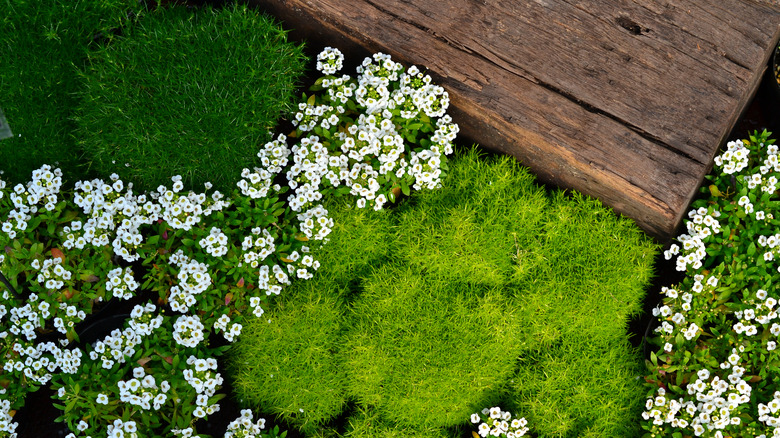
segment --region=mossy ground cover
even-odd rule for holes
[[[451,163],[443,189],[416,193],[392,210],[378,212],[355,209],[338,200],[327,205],[336,223],[331,239],[319,255],[321,267],[312,280],[288,288],[262,319],[248,326],[232,353],[230,369],[238,398],[247,405],[281,417],[310,436],[408,436],[443,437],[469,435],[469,414],[497,404],[527,418],[532,431],[542,437],[610,436],[634,438],[644,398],[640,382],[641,360],[627,342],[627,320],[639,312],[657,247],[628,220],[620,218],[597,202],[576,194],[550,193],[534,183],[533,177],[509,157],[485,159],[473,151],[459,155]]]
[[[11,0],[3,2],[0,20],[0,103],[15,136],[0,142],[0,170],[4,170],[3,179],[16,183],[28,181],[32,171],[44,164],[56,164],[72,173],[83,176],[78,165],[80,154],[72,134],[75,128],[72,116],[78,100],[75,94],[81,89],[77,73],[83,67],[89,49],[98,45],[95,37],[112,35],[110,30],[128,23],[130,17],[142,10],[137,0],[54,0],[43,4],[37,0]]]
[[[201,190],[207,180],[223,191],[231,191],[243,168],[257,164],[256,154],[280,119],[291,107],[298,84],[306,69],[302,45],[288,42],[282,26],[270,17],[242,6],[206,7],[193,10],[178,6],[147,8],[137,0],[112,0],[54,1],[43,7],[37,1],[10,0],[0,20],[0,49],[4,55],[0,67],[0,102],[15,136],[0,142],[0,169],[6,182],[27,182],[32,171],[47,163],[67,170],[70,182],[96,176],[106,177],[115,172],[138,189],[152,190],[170,182],[171,175],[180,174],[187,186]]]
[[[91,53],[83,75],[84,87],[76,114],[78,144],[84,149],[86,161],[101,174],[117,173],[140,189],[153,190],[159,185],[169,183],[171,175],[181,174],[185,187],[201,190],[205,182],[212,182],[220,191],[229,191],[239,179],[242,168],[250,168],[257,162],[256,151],[268,140],[280,116],[290,110],[299,80],[303,75],[305,58],[300,45],[287,42],[286,33],[275,20],[245,6],[233,5],[218,9],[207,7],[191,10],[181,7],[159,8],[149,12],[126,32],[125,36]]]

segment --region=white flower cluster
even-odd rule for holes
[[[459,128],[446,113],[449,103],[449,97],[442,87],[433,85],[430,76],[423,74],[415,65],[405,71],[402,65],[393,61],[388,54],[377,53],[363,61],[356,71],[360,74],[354,81],[348,74],[338,78],[325,77],[321,83],[327,94],[326,103],[318,105],[308,102],[300,104],[293,123],[302,133],[322,129],[324,134],[309,135],[301,139],[300,144],[292,147],[294,164],[287,174],[290,187],[296,191],[290,202],[291,210],[298,212],[308,207],[321,198],[320,189],[323,184],[335,187],[342,185],[349,187],[352,195],[359,197],[357,204],[361,209],[370,203],[377,211],[387,202],[386,195],[377,193],[381,187],[378,179],[393,175],[396,179],[408,175],[414,178],[412,185],[416,189],[440,187],[441,155],[452,153],[452,144]],[[436,130],[429,140],[431,144],[428,148],[418,151],[408,150],[400,131],[401,125],[419,117],[436,118]],[[353,96],[362,111],[356,119],[335,130],[345,111],[344,106]],[[342,55],[335,49],[329,48],[321,54],[323,59]],[[325,147],[323,136],[328,137],[330,146]],[[375,161],[379,164],[376,170],[371,163]],[[329,75],[335,74],[337,70],[329,70]]]
[[[331,47],[326,47],[317,57],[316,69],[326,75],[332,75],[342,69],[344,57],[343,54],[338,50]]]
[[[252,411],[248,409],[241,410],[240,417],[234,420],[228,425],[224,438],[261,438],[262,429],[265,429],[265,419],[259,418],[255,423],[253,420],[253,415]]]
[[[45,286],[45,288],[52,292],[57,291],[63,287],[65,281],[69,281],[72,277],[72,273],[63,266],[63,262],[61,258],[56,257],[44,259],[43,264],[37,258],[31,262],[31,266],[35,269],[40,270],[36,278],[37,282]]]
[[[387,107],[391,99],[390,82],[398,80],[404,69],[402,65],[393,61],[389,55],[381,53],[374,53],[373,58],[365,58],[362,64],[356,70],[360,75],[358,78],[358,87],[355,92],[356,99],[359,104],[365,107],[368,114],[372,114],[378,112]],[[420,103],[423,103],[424,99],[420,99]]]
[[[343,75],[338,78],[323,78],[322,86],[327,89],[329,100],[338,106],[345,105],[354,95],[355,91],[357,88],[357,83],[351,81],[351,77],[348,75]]]
[[[773,428],[772,437],[776,438],[780,437],[780,415],[776,415],[780,409],[780,391],[776,391],[773,395],[773,399],[768,404],[758,403],[758,413],[759,415],[758,420],[768,426]]]
[[[203,216],[207,216],[216,211],[220,211],[230,205],[219,191],[215,191],[209,200],[205,193],[197,193],[190,191],[185,195],[181,192],[184,188],[180,175],[171,178],[173,182],[171,190],[162,185],[158,187],[156,192],[151,195],[159,204],[161,208],[161,213],[160,217],[168,223],[174,229],[190,230],[194,226],[198,224]]]
[[[32,218],[32,214],[38,213],[38,204],[44,203],[43,208],[47,211],[54,210],[58,201],[58,196],[62,183],[62,174],[59,168],[52,170],[50,165],[45,165],[33,172],[32,179],[27,185],[17,184],[9,196],[14,208],[8,214],[8,219],[0,225],[0,229],[11,239],[15,239],[17,231],[26,231],[28,221]],[[4,181],[0,190],[5,188]]]
[[[132,421],[123,421],[120,419],[115,419],[113,423],[108,426],[106,431],[108,438],[138,438],[137,427],[136,422]]]
[[[11,438],[15,438],[17,435],[15,431],[19,424],[13,421],[13,417],[11,414],[11,405],[10,401],[2,398],[2,396],[6,394],[6,389],[0,388],[0,433]],[[2,197],[2,192],[0,192],[0,197]],[[0,184],[2,184],[1,180]]]
[[[692,304],[696,296],[709,294],[716,288],[719,282],[718,278],[714,276],[707,277],[706,283],[703,275],[699,274],[694,277],[694,283],[691,289],[692,293],[686,292],[681,295],[677,290],[664,287],[660,292],[673,300],[669,304],[665,304],[652,310],[653,315],[663,320],[658,328],[654,329],[656,333],[660,333],[663,340],[670,342],[680,334],[687,340],[692,340],[700,333],[700,327],[695,323],[688,321],[688,316],[694,308]],[[665,350],[671,351],[671,346],[667,346]]]
[[[71,374],[75,373],[80,365],[82,355],[80,350],[63,350],[50,341],[34,345],[24,346],[18,343],[14,343],[12,349],[18,356],[14,359],[9,357],[3,365],[3,370],[8,373],[19,373],[40,385],[45,385],[51,380],[52,374],[58,370]]]
[[[204,327],[197,315],[184,315],[178,317],[174,324],[173,339],[180,345],[192,348],[196,347],[199,343],[205,339],[204,333],[203,331]]]
[[[170,388],[169,382],[164,380],[158,385],[154,376],[146,374],[143,367],[136,367],[133,371],[133,378],[126,381],[120,379],[117,383],[119,389],[120,401],[137,406],[145,410],[159,410],[167,400],[167,393]]]
[[[94,361],[101,360],[103,369],[112,369],[116,363],[125,363],[127,359],[135,354],[136,348],[143,340],[143,336],[132,328],[128,327],[123,330],[116,329],[103,339],[96,342],[89,354],[90,359]]]
[[[243,195],[253,199],[266,198],[271,189],[278,192],[281,188],[279,185],[272,185],[274,175],[265,169],[255,167],[253,172],[246,168],[244,168],[241,174],[242,179],[237,184]]]
[[[151,335],[153,331],[161,326],[164,319],[162,315],[154,315],[156,308],[155,304],[147,303],[145,306],[137,305],[132,309],[129,325],[135,334],[142,337]]]
[[[261,304],[261,298],[259,297],[250,297],[250,307],[252,308],[253,312],[253,313],[257,318],[261,317],[264,313],[264,309],[262,309]]]
[[[722,167],[722,171],[726,174],[732,174],[737,173],[744,169],[749,163],[749,150],[740,139],[736,141],[732,141],[727,144],[727,150],[722,154],[714,158],[715,166]]]
[[[316,105],[305,102],[298,103],[298,112],[296,113],[292,122],[300,131],[305,132],[313,131],[318,126],[325,130],[329,130],[332,127],[337,126],[340,120],[340,115],[345,112],[345,108],[340,105],[333,106],[327,105]]]
[[[295,272],[297,277],[303,279],[309,279],[313,277],[313,273],[307,268],[310,268],[316,270],[320,267],[320,262],[316,260],[310,255],[306,254],[301,258],[300,267],[297,268]]]
[[[115,253],[130,263],[140,258],[134,249],[143,242],[140,226],[151,224],[159,216],[160,207],[149,201],[144,195],[134,197],[131,184],[126,189],[126,193],[122,193],[125,189],[124,183],[120,180],[117,174],[111,174],[111,182],[105,182],[99,179],[76,182],[74,201],[90,218],[84,223],[74,221],[62,231],[67,237],[65,248],[75,247],[81,249],[87,242],[100,249],[110,242]]]
[[[262,265],[259,270],[258,286],[261,290],[265,290],[267,295],[273,294],[278,295],[280,294],[283,286],[291,284],[290,283],[289,277],[279,265],[275,265],[271,268],[267,265]]]
[[[61,334],[66,334],[68,330],[74,328],[77,323],[86,319],[86,312],[79,310],[74,306],[69,305],[64,302],[59,303],[60,310],[65,314],[61,317],[59,316],[54,318],[54,326]],[[43,301],[40,305],[44,305]]]
[[[327,242],[326,237],[331,232],[334,225],[333,219],[328,217],[328,211],[321,205],[320,205],[297,215],[300,231],[304,233],[308,239],[319,240],[323,240]]]
[[[179,250],[170,257],[169,261],[180,269],[177,275],[178,284],[172,287],[170,291],[169,304],[173,311],[184,313],[197,302],[195,296],[207,290],[212,281],[208,270],[208,266],[186,256],[181,249]]]
[[[288,201],[290,208],[294,211],[299,211],[322,199],[322,194],[319,190],[322,182],[322,177],[328,173],[328,167],[331,161],[327,149],[320,141],[319,136],[311,136],[301,139],[299,144],[293,146],[292,150],[294,163],[288,170],[286,174],[288,185],[295,191]]]
[[[737,415],[742,405],[749,404],[752,388],[742,377],[745,370],[737,365],[740,356],[735,352],[729,359],[727,368],[732,366],[732,372],[725,381],[705,368],[698,371],[687,388],[688,395],[694,397],[695,401],[681,397],[674,399],[667,397],[664,388],[658,388],[656,397],[648,399],[646,403],[646,410],[642,415],[643,419],[650,420],[657,426],[668,424],[675,428],[691,429],[696,437],[706,433],[710,436],[718,436],[722,438],[730,434],[724,432],[731,426],[740,426],[741,418]]]
[[[7,332],[0,333],[0,338],[8,338],[8,332],[17,337],[24,335],[29,342],[37,338],[36,329],[41,327],[42,315],[35,311],[31,303],[28,303],[23,306],[19,306],[11,308],[9,314],[9,320],[11,324]],[[42,309],[39,307],[40,312],[48,312],[48,304]],[[5,314],[6,310],[5,305],[0,308],[0,313]],[[5,290],[3,294],[9,294]]]
[[[220,228],[212,227],[208,236],[205,237],[198,242],[199,244],[207,253],[216,258],[220,257],[226,254],[228,250],[227,243],[228,245],[228,240],[227,235],[224,234]]]
[[[241,332],[242,328],[242,324],[236,323],[231,324],[231,318],[224,314],[215,321],[213,327],[217,332],[222,331],[223,335],[228,342],[234,342]],[[228,329],[228,323],[231,326]]]
[[[106,291],[112,293],[113,296],[117,298],[127,300],[133,297],[133,293],[137,290],[140,285],[134,278],[133,272],[131,267],[123,268],[115,268],[107,273]]]
[[[257,155],[264,169],[274,175],[281,173],[284,167],[286,167],[288,163],[288,158],[291,153],[286,143],[286,136],[282,134],[279,134],[276,140],[266,143],[263,149],[260,150]]]
[[[512,419],[512,414],[508,411],[503,411],[498,406],[481,410],[482,416],[476,413],[471,415],[471,422],[478,425],[478,434],[482,437],[493,436],[498,437],[503,436],[507,438],[518,438],[526,435],[529,430],[527,426],[527,420],[523,418]]]
[[[223,382],[221,375],[216,372],[217,368],[217,360],[212,358],[204,359],[199,359],[194,356],[190,356],[185,362],[193,368],[183,370],[183,375],[188,384],[194,388],[198,394],[196,401],[197,406],[194,411],[193,415],[200,418],[210,415],[219,410],[219,404],[213,404],[209,405],[208,400],[214,395],[216,390]]]
[[[266,259],[269,255],[273,254],[276,248],[274,238],[267,230],[256,227],[251,230],[252,235],[244,238],[242,242],[242,250],[244,251],[242,263],[246,263],[253,268],[258,268],[260,262]]]
[[[680,235],[678,239],[682,244],[682,255],[677,256],[676,265],[676,269],[681,272],[686,270],[689,265],[694,269],[698,269],[702,266],[702,262],[707,255],[705,241],[708,237],[721,232],[721,226],[718,219],[721,215],[719,211],[715,210],[710,211],[706,208],[702,207],[688,213],[689,220],[686,224],[688,233]],[[680,247],[673,243],[669,249],[664,252],[665,259],[669,260],[674,256],[680,254]]]
[[[765,345],[766,351],[772,351],[776,349],[777,345],[777,339],[780,334],[780,324],[772,321],[778,320],[778,313],[776,308],[778,303],[777,299],[768,295],[767,290],[759,289],[754,294],[747,290],[743,292],[745,296],[742,302],[750,306],[745,309],[733,312],[737,322],[731,327],[738,336],[752,337],[764,332],[764,328],[769,327],[769,333],[775,338],[771,338],[765,334],[761,336],[762,341],[766,341]]]
[[[763,256],[764,262],[769,262],[774,261],[780,250],[780,233],[772,235],[768,236],[761,235],[757,239],[758,246],[765,249]],[[778,272],[780,272],[780,267],[778,267]]]

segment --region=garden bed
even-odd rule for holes
[[[221,409],[196,423],[199,432],[219,437],[246,406],[289,431],[289,436],[470,436],[469,414],[499,402],[529,419],[532,436],[632,436],[637,433],[644,391],[632,376],[642,375],[641,360],[626,340],[650,353],[642,342],[653,319],[649,311],[661,301],[661,288],[683,280],[672,261],[652,257],[654,246],[626,220],[579,194],[564,194],[536,184],[527,172],[506,158],[472,151],[461,140],[455,160],[441,167],[451,174],[433,192],[416,192],[424,179],[384,178],[382,185],[363,205],[385,207],[390,211],[356,210],[354,198],[327,199],[339,190],[324,191],[325,221],[335,219],[330,246],[318,247],[327,234],[284,208],[295,204],[308,215],[323,213],[277,188],[257,169],[244,171],[240,188],[227,196],[233,207],[220,207],[217,197],[194,230],[173,225],[175,214],[143,225],[143,242],[135,248],[141,257],[134,261],[112,261],[145,286],[112,313],[129,314],[137,303],[155,302],[169,314],[177,314],[171,290],[180,268],[206,266],[214,273],[215,296],[193,306],[193,314],[221,333],[231,333],[240,320],[245,328],[228,369],[220,358],[218,372],[223,376]],[[265,309],[264,317],[253,322],[235,317],[260,313],[253,299],[260,282],[236,263],[242,233],[255,226],[273,231],[276,248],[267,267],[293,265],[306,272],[278,297],[256,297]],[[61,413],[51,403],[67,403],[59,393],[43,388],[29,395],[27,405],[16,413],[19,436],[65,436],[68,432],[52,420]],[[125,365],[120,374],[154,373],[162,380],[174,359],[166,337],[146,345],[134,369]],[[761,89],[731,137],[742,138],[748,129],[778,125],[777,113]],[[36,222],[26,233],[48,246],[30,249],[33,258],[74,264],[72,255],[54,243],[61,236]],[[79,93],[98,97],[106,79],[95,70],[101,60],[113,65],[128,62],[108,53],[111,45],[88,52],[95,57],[81,77],[93,83]],[[415,144],[417,154],[429,147],[433,130],[450,122],[434,123],[438,113],[417,124],[396,120],[396,126],[406,126],[404,142]],[[310,114],[300,106],[301,118],[280,123],[284,132],[296,131],[289,142],[345,131],[318,126],[316,132],[301,129]],[[91,278],[107,279],[98,264],[76,266],[83,275],[77,292],[111,295]],[[83,123],[91,100],[82,100],[75,130],[83,140],[106,122]],[[305,97],[309,108],[324,101],[323,85],[311,75],[304,81],[315,88]],[[170,206],[160,197],[163,210],[187,197],[183,182],[174,179]],[[98,174],[125,173],[123,161],[114,164],[108,154]],[[63,207],[47,219],[62,226],[77,218]],[[209,350],[229,346],[230,337],[211,333]],[[137,186],[154,185],[160,171],[153,175],[138,173]],[[30,266],[12,265],[14,283],[30,273]],[[6,255],[20,261],[24,250],[9,240]],[[130,39],[152,34],[145,25],[124,33]],[[266,159],[282,148],[282,138],[265,145]],[[94,184],[117,194],[127,188],[112,182]],[[110,248],[85,254],[85,261],[110,256]],[[167,260],[177,247],[190,255],[173,262]],[[231,248],[224,257],[218,255],[223,235]],[[81,391],[92,391],[104,382],[84,382]],[[321,267],[305,261],[311,249]],[[344,60],[348,73],[360,60]],[[197,187],[203,177],[194,177],[186,186]],[[231,322],[220,322],[221,307]],[[648,287],[650,268],[658,273]],[[60,381],[56,384],[71,391],[73,386]],[[290,176],[301,185],[305,175]],[[440,105],[446,95],[434,91]],[[178,323],[167,334],[181,332]],[[82,194],[89,192],[83,185],[75,188]]]

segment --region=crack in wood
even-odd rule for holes
[[[727,53],[723,53],[722,56],[729,61],[734,64],[744,69],[744,70],[751,71],[751,68],[738,60],[731,56]]]
[[[649,32],[649,29],[641,27],[640,25],[633,20],[625,16],[621,16],[616,19],[616,23],[626,30],[635,35],[641,35]]]
[[[617,116],[580,99],[576,98],[573,94],[553,85],[543,81],[523,69],[509,68],[505,63],[513,64],[511,62],[494,53],[502,62],[498,62],[467,46],[455,42],[436,34],[432,29],[403,17],[393,11],[384,8],[370,0],[365,1],[382,13],[418,29],[430,35],[453,48],[477,57],[494,64],[511,74],[540,86],[547,90],[559,95],[581,107],[586,111],[612,120],[632,131],[644,139],[666,150],[698,164],[706,164],[687,152],[674,148],[658,137],[635,125]],[[618,24],[637,35],[649,33],[650,29],[641,26],[627,17],[621,16],[616,20]]]

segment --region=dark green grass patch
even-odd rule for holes
[[[298,81],[304,71],[305,57],[300,46],[287,42],[286,33],[273,19],[242,6],[232,6],[217,11],[208,7],[193,11],[180,7],[151,11],[121,38],[93,53],[83,75],[85,87],[76,120],[79,143],[92,166],[103,174],[114,172],[144,189],[154,190],[158,185],[170,183],[171,175],[180,174],[186,187],[201,189],[204,182],[211,182],[220,190],[232,189],[242,169],[255,164],[257,151],[267,141],[280,116],[290,108]]]
[[[128,13],[137,14],[143,8],[137,0],[54,0],[43,3],[37,0],[12,0],[3,2],[0,17],[0,102],[15,137],[0,141],[0,170],[4,171],[3,178],[14,183],[29,181],[31,172],[44,164],[60,165],[72,181],[86,174],[78,167],[80,154],[73,136],[75,125],[71,119],[77,103],[76,93],[81,90],[77,72],[84,64],[90,47],[97,46],[94,36],[111,36],[109,30],[128,22]]]
[[[453,158],[443,189],[416,194],[389,212],[359,211],[341,201],[328,204],[338,227],[321,254],[322,266],[308,286],[340,306],[322,306],[326,322],[334,311],[342,316],[339,335],[330,337],[329,355],[311,367],[336,366],[341,380],[320,379],[328,384],[252,386],[256,391],[271,391],[275,397],[312,390],[327,398],[338,392],[355,411],[341,413],[347,417],[346,430],[323,421],[319,434],[351,436],[401,436],[405,434],[460,436],[470,430],[469,415],[486,407],[501,406],[529,419],[529,428],[540,437],[601,436],[635,438],[636,407],[644,403],[644,394],[636,381],[642,362],[626,341],[627,319],[637,313],[652,272],[653,255],[658,248],[628,220],[616,215],[595,201],[576,194],[548,193],[533,183],[533,178],[511,158],[485,159],[470,151]],[[266,354],[244,335],[234,349],[235,358]],[[258,322],[251,338],[273,336],[272,324]],[[295,348],[280,341],[271,352],[280,357],[291,355]],[[290,305],[275,315],[292,318],[301,312]],[[251,373],[246,373],[238,359],[232,372],[252,380]],[[278,412],[273,404],[259,404],[266,412]],[[332,418],[336,414],[323,412],[309,415]],[[301,306],[309,308],[311,302],[303,299]],[[296,302],[292,294],[284,302]],[[314,381],[311,375],[300,381]]]

